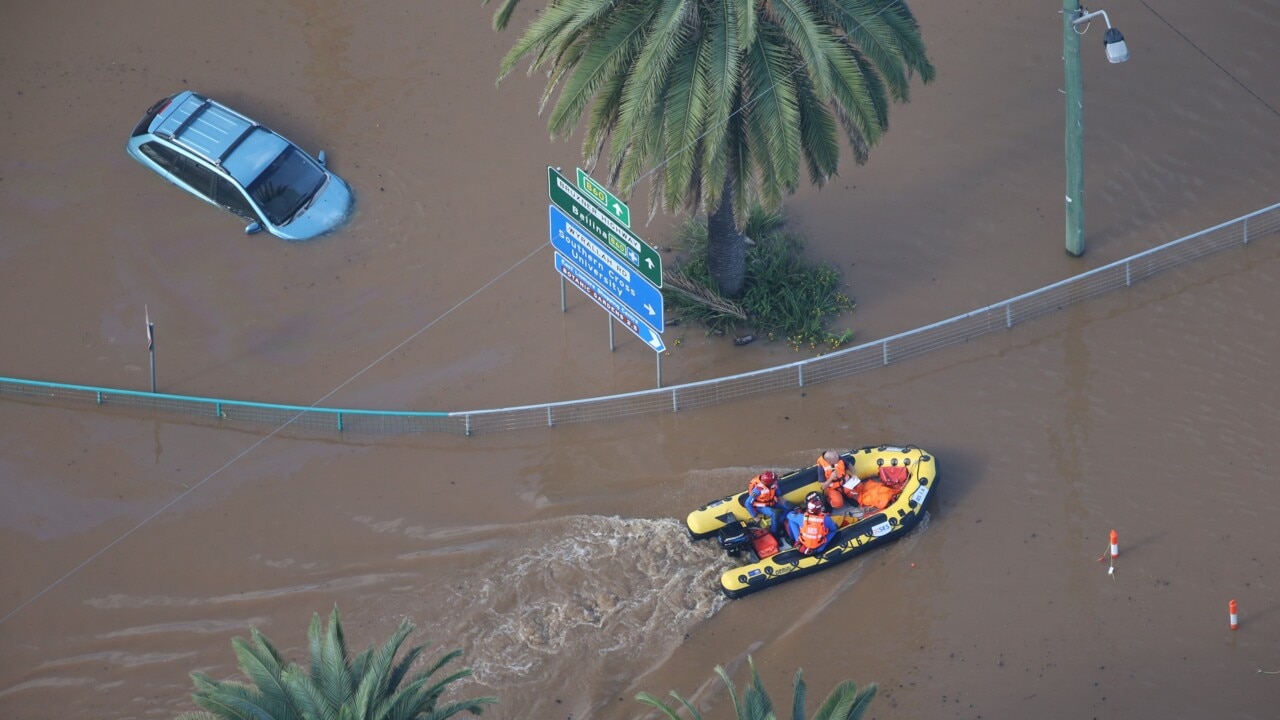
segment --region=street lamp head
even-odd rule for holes
[[[1129,58],[1129,53],[1127,45],[1121,32],[1117,29],[1109,26],[1104,35],[1104,45],[1108,61],[1113,64],[1126,62]]]
[[[1112,27],[1106,12],[1101,10],[1097,11],[1087,12],[1082,7],[1071,21],[1071,25],[1074,29],[1101,15],[1107,27],[1104,36],[1104,45],[1108,61],[1114,64],[1126,62],[1129,58],[1129,52],[1123,36],[1119,30]],[[1089,28],[1085,24],[1085,30],[1078,31],[1081,35]]]

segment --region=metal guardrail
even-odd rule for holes
[[[923,327],[814,358],[742,374],[668,387],[610,396],[515,407],[459,412],[410,412],[281,405],[164,394],[0,377],[0,395],[34,400],[91,402],[100,405],[196,416],[217,423],[258,424],[314,430],[375,434],[442,432],[468,435],[585,422],[656,413],[686,411],[780,390],[803,387],[855,375],[1024,323],[1043,315],[1120,288],[1200,258],[1280,231],[1280,203],[1011,299]]]

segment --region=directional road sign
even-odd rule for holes
[[[577,172],[578,187],[600,206],[611,213],[613,217],[626,227],[630,229],[630,214],[628,206],[611,193],[600,183],[592,178],[582,169],[578,167]]]
[[[552,167],[548,167],[549,185],[549,196],[552,202],[595,237],[601,241],[605,247],[635,268],[656,287],[662,287],[662,265],[660,255],[649,245],[617,221],[607,212],[598,206]]]
[[[555,265],[558,272],[571,283],[578,288],[658,353],[664,352],[666,348],[659,334],[608,293],[602,290],[598,284],[558,252],[555,252]]]
[[[650,326],[660,333],[664,327],[664,306],[661,292],[633,269],[626,266],[612,253],[607,251],[603,245],[554,205],[549,205],[550,237],[553,246],[587,274],[607,292],[617,298]]]

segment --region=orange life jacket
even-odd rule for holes
[[[819,456],[817,460],[817,465],[824,471],[824,481],[830,485],[841,482],[848,477],[847,467],[843,458],[838,459],[834,464],[826,462],[825,454]]]
[[[810,551],[815,550],[823,545],[826,540],[828,532],[825,522],[826,517],[825,513],[810,514],[806,513],[802,524],[799,530],[799,543]]]
[[[760,487],[760,491],[753,501],[756,507],[766,507],[775,505],[777,500],[777,492],[776,485],[772,487],[768,486],[761,480],[759,474],[750,481],[749,492]]]

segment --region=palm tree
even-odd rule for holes
[[[530,58],[530,73],[544,67],[550,75],[541,105],[561,88],[548,122],[553,137],[571,134],[587,112],[583,149],[586,165],[593,168],[608,143],[607,177],[626,196],[639,180],[651,176],[650,213],[678,208],[708,213],[708,266],[720,292],[735,298],[743,292],[746,247],[736,221],[755,202],[773,211],[798,187],[801,159],[807,166],[810,181],[820,186],[838,171],[841,127],[860,165],[887,128],[889,100],[908,101],[910,80],[916,72],[927,83],[934,77],[915,18],[903,0],[549,0],[547,7],[533,20],[500,64],[500,81],[524,58]],[[494,17],[495,28],[504,29],[519,0],[503,0]]]
[[[387,642],[376,649],[372,646],[356,657],[349,657],[336,605],[330,616],[327,629],[323,629],[319,615],[314,613],[309,630],[310,669],[287,663],[267,638],[251,627],[251,642],[238,637],[231,642],[242,672],[253,684],[214,680],[202,672],[191,673],[196,689],[192,699],[205,711],[184,713],[178,720],[441,720],[466,712],[480,716],[486,704],[497,703],[497,698],[487,697],[436,705],[448,685],[472,674],[467,667],[434,681],[433,674],[462,654],[458,649],[443,655],[422,672],[404,682],[411,667],[424,651],[426,646],[413,646],[396,662],[401,645],[415,627],[406,618]]]
[[[810,720],[857,720],[863,717],[877,691],[877,685],[872,683],[860,689],[851,681],[844,681],[837,686],[818,708]],[[753,680],[744,689],[740,700],[724,667],[717,666],[715,670],[727,687],[738,720],[774,720],[776,716],[771,699],[764,687],[752,659],[748,657]],[[681,720],[678,712],[682,706],[693,720],[702,720],[702,715],[684,698],[673,691],[669,694],[678,702],[680,706],[669,706],[657,698],[647,693],[640,693],[635,697],[639,702],[656,708],[671,720]],[[791,714],[792,720],[805,720],[806,689],[801,670],[797,670],[793,684],[793,699]]]

